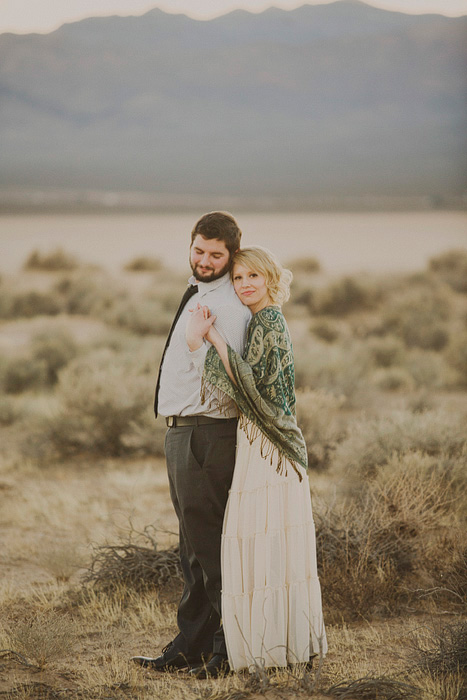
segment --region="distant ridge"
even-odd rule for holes
[[[453,197],[460,201],[466,189],[467,17],[449,18],[438,15],[408,15],[376,9],[356,0],[343,0],[325,5],[304,5],[293,12],[271,8],[258,15],[239,10],[206,22],[154,9],[142,16],[94,18],[68,24],[47,35],[0,35],[0,138],[2,145],[0,188],[7,190],[108,190],[194,196],[226,194],[238,197],[334,201],[364,198],[423,198],[438,203]]]

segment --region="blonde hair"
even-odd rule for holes
[[[272,253],[268,250],[260,246],[251,246],[237,251],[233,257],[232,263],[231,274],[233,280],[233,272],[235,264],[240,264],[250,270],[264,275],[269,295],[272,303],[280,306],[288,300],[290,295],[290,286],[293,276],[291,271],[283,267]]]

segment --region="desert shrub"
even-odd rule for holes
[[[374,372],[372,379],[376,386],[383,391],[408,391],[414,388],[414,382],[412,377],[406,369],[399,367],[383,367]]]
[[[290,269],[295,274],[314,274],[321,271],[321,266],[319,262],[316,258],[312,257],[303,257],[290,260],[286,263],[286,267]]]
[[[40,668],[47,666],[50,662],[62,657],[70,651],[73,645],[73,624],[66,618],[52,611],[47,612],[39,612],[31,617],[21,620],[17,620],[14,625],[7,626],[7,632],[12,650],[21,654]]]
[[[344,316],[350,313],[374,307],[378,297],[377,291],[374,287],[367,283],[363,283],[351,277],[345,277],[325,288],[318,291],[315,305],[317,313],[339,316]]]
[[[332,343],[336,341],[339,337],[339,329],[335,324],[328,320],[322,319],[313,322],[310,327],[311,332],[317,337],[324,341],[328,343]]]
[[[38,250],[34,250],[27,258],[23,266],[25,270],[58,271],[76,269],[79,265],[77,259],[72,255],[65,252],[60,248],[57,248],[56,250],[49,253],[40,253]]]
[[[330,687],[325,694],[330,697],[340,700],[420,700],[420,689],[416,686],[400,680],[386,677],[379,677],[370,677],[360,678],[352,681],[344,680]]]
[[[7,426],[12,425],[20,419],[23,413],[23,412],[16,402],[11,397],[7,396],[0,396],[0,426]]]
[[[52,385],[56,383],[58,378],[58,372],[71,360],[77,355],[78,349],[77,345],[72,336],[64,330],[57,329],[51,332],[37,334],[33,337],[31,345],[31,354],[33,361],[44,362],[46,367],[46,383]]]
[[[467,292],[467,249],[449,251],[436,257],[430,259],[429,264],[429,270],[433,272],[445,282],[451,286],[455,291],[464,293]]]
[[[416,284],[395,295],[383,311],[383,320],[386,331],[394,334],[401,338],[407,347],[417,347],[427,350],[441,351],[450,339],[446,323],[449,318],[451,309],[451,301],[444,289],[424,284]]]
[[[94,315],[99,317],[112,308],[116,301],[126,297],[128,293],[110,277],[102,272],[94,271],[80,271],[74,274],[64,277],[55,284],[54,291],[62,301],[63,309],[70,314]]]
[[[73,360],[60,373],[56,393],[59,406],[54,415],[38,420],[36,425],[31,425],[29,437],[24,449],[29,454],[39,459],[61,458],[81,454],[102,455],[115,457],[134,454],[162,454],[164,427],[154,422],[153,408],[154,377],[147,373],[148,365],[143,354],[139,363],[137,353],[117,353],[103,349]]]
[[[337,397],[322,390],[313,391],[309,390],[298,390],[297,395],[297,419],[304,436],[307,446],[309,467],[317,469],[323,469],[327,467],[334,451],[343,434],[343,429],[339,420],[339,411],[345,402],[345,397]]]
[[[446,358],[450,365],[456,370],[459,383],[464,386],[467,385],[467,331],[463,331],[452,338],[446,353]]]
[[[405,355],[405,349],[403,344],[400,339],[390,335],[386,335],[382,337],[372,337],[368,339],[367,346],[371,360],[376,366],[385,368],[399,365],[403,362]]]
[[[425,628],[425,633],[419,635],[413,646],[413,653],[416,667],[433,678],[452,676],[461,681],[458,698],[460,700],[467,695],[467,621],[461,620],[453,623],[441,625],[431,628]]]
[[[146,256],[142,256],[133,259],[127,263],[124,267],[125,270],[135,272],[155,271],[159,271],[163,266],[160,260],[156,258]]]
[[[439,531],[443,517],[450,512],[452,501],[451,485],[448,479],[431,469],[434,460],[420,453],[390,457],[386,470],[379,472],[373,480],[359,481],[352,498],[336,507],[316,512],[317,542],[321,584],[326,593],[327,606],[348,618],[399,611],[401,603],[416,599],[411,590],[425,580],[426,572],[431,570],[434,561],[446,557],[445,541],[434,542],[434,534]]]
[[[9,318],[30,318],[40,315],[49,315],[51,316],[59,314],[62,310],[62,306],[57,296],[51,293],[41,293],[34,291],[18,294],[11,297],[7,313],[4,317]]]
[[[404,366],[412,378],[417,388],[424,388],[436,389],[451,385],[454,381],[453,372],[449,367],[443,355],[434,351],[425,351],[418,348],[412,348],[407,354]]]
[[[315,339],[294,345],[296,379],[297,388],[303,388],[322,389],[337,396],[345,396],[348,402],[358,403],[358,398],[366,392],[369,386],[368,377],[371,366],[367,349],[365,344],[358,341],[348,341],[337,344],[329,345]]]
[[[154,532],[151,527],[147,527],[142,533],[131,532],[127,542],[123,542],[116,545],[107,545],[99,546],[95,549],[91,564],[84,578],[84,582],[103,592],[111,592],[115,590],[127,588],[139,591],[163,587],[169,584],[182,581],[178,546],[174,546],[166,550],[159,550]]]
[[[305,307],[311,313],[313,313],[315,309],[315,290],[310,285],[308,281],[300,278],[297,278],[293,280],[291,287],[291,294],[290,303]]]
[[[43,387],[47,384],[48,371],[46,361],[42,359],[34,359],[29,356],[20,356],[11,359],[8,363],[3,372],[3,385],[4,391],[8,394],[18,394],[31,389],[36,389]]]
[[[123,300],[115,304],[111,311],[105,317],[108,322],[141,335],[153,334],[166,336],[170,328],[173,318],[173,314],[165,309],[158,299],[140,298],[139,299]]]
[[[359,420],[349,427],[348,436],[337,448],[334,463],[337,469],[347,470],[355,477],[365,478],[375,473],[382,465],[386,464],[393,454],[400,455],[417,449],[431,456],[435,456],[448,468],[451,463],[461,459],[467,442],[462,416],[439,410],[432,410],[421,413],[413,413],[407,410],[401,410],[384,417],[369,421]]]

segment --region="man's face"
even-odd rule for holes
[[[195,238],[190,249],[190,263],[193,274],[198,281],[207,282],[213,281],[223,276],[230,269],[230,255],[228,250],[223,241],[216,239],[207,239],[198,234]]]

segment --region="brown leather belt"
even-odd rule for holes
[[[165,419],[168,427],[196,426],[217,423],[217,424],[229,421],[236,421],[236,418],[214,418],[202,415],[195,415],[191,416],[169,416]]]

